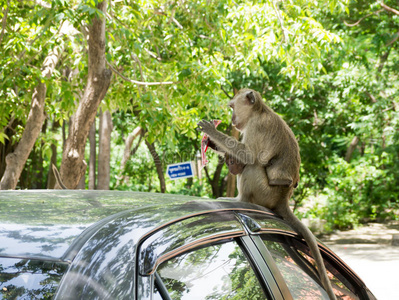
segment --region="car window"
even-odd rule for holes
[[[159,291],[165,287],[169,295],[170,299],[184,300],[207,299],[205,300],[242,299],[266,299],[261,286],[256,275],[243,252],[236,242],[230,242],[222,244],[212,245],[195,250],[175,257],[159,265],[157,272],[161,280],[156,281],[154,292],[154,299],[168,299],[167,296],[162,298]]]
[[[311,256],[300,250],[291,243],[281,241],[277,241],[269,236],[264,236],[263,240],[281,273],[294,299],[302,300],[309,299],[329,299],[328,295],[322,287],[317,275],[317,272],[315,268],[315,262]],[[330,266],[326,266],[328,277],[330,278],[334,292],[338,299],[352,300],[358,300],[359,298],[352,290],[354,289],[348,281],[334,269]],[[303,251],[306,247],[305,248],[301,243]]]
[[[4,258],[0,257],[0,299],[52,299],[53,296],[60,282],[62,275],[66,272],[68,264],[65,264],[56,262],[24,259]]]
[[[181,221],[169,225],[157,231],[147,238],[143,242],[140,246],[139,255],[139,270],[141,275],[147,275],[153,272],[157,265],[171,256],[175,256],[180,251],[188,251],[188,247],[195,248],[200,243],[206,243],[206,240],[224,239],[228,236],[230,237],[243,236],[245,232],[241,224],[237,219],[234,213],[230,212],[218,212],[220,213],[207,214],[191,217]]]

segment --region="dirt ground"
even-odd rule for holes
[[[399,221],[393,221],[384,224],[376,223],[370,223],[353,230],[336,232],[328,236],[324,236],[321,240],[329,247],[355,271],[379,300],[390,300],[399,299],[399,240],[395,239],[399,237]]]

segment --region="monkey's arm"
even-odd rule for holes
[[[216,153],[221,156],[224,156],[225,154],[225,152],[224,152],[219,148],[217,146],[208,136],[207,141],[209,149],[210,148]]]
[[[227,135],[221,132],[216,129],[213,123],[205,120],[203,120],[198,123],[198,130],[199,130],[207,134],[210,138],[216,145],[219,151],[225,152],[236,159],[240,162],[244,164],[255,164],[255,156],[253,152],[244,144],[238,141],[234,138]]]

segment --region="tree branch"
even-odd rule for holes
[[[141,81],[144,82],[144,77],[141,63],[139,59],[136,54],[131,53],[131,57],[136,63],[138,65],[141,78]],[[138,90],[141,98],[141,96],[140,87],[139,89],[138,87]],[[143,87],[145,94],[146,92],[146,88],[144,85],[144,89]]]
[[[366,18],[375,14],[377,14],[385,10],[381,9],[377,11],[376,11],[365,16],[360,19],[356,22],[352,24],[347,23],[345,20],[343,21],[345,25],[349,27],[353,27],[359,25],[359,23],[365,19]]]
[[[370,93],[367,91],[366,92],[366,93],[370,99],[371,99],[372,103],[376,103],[377,101],[375,97]]]
[[[5,29],[7,22],[7,17],[10,5],[10,0],[8,0],[7,3],[7,7],[4,13],[4,15],[2,21],[2,29],[0,39],[0,45],[1,45],[3,38],[5,30]]]
[[[133,130],[132,134],[129,135],[125,142],[125,147],[123,157],[121,163],[121,170],[123,171],[129,158],[131,155],[131,148],[134,141],[138,136],[142,134],[142,130],[141,127],[137,127]]]
[[[273,7],[275,11],[277,17],[279,21],[281,29],[282,29],[283,35],[283,41],[281,42],[285,43],[288,42],[288,38],[287,33],[288,30],[284,27],[282,18],[279,11],[276,6],[275,2],[273,1],[272,0]]]
[[[391,12],[397,15],[399,15],[399,11],[395,9],[388,6],[382,2],[380,3],[381,7],[382,7],[387,11]]]
[[[388,46],[387,47],[389,46],[396,42],[399,38],[399,30],[395,35],[393,39],[384,46]]]
[[[231,97],[223,87],[221,84],[221,88],[222,90],[229,99],[233,99],[233,97]]]
[[[165,179],[163,172],[163,165],[161,160],[155,148],[154,143],[149,143],[147,139],[145,139],[145,142],[153,158],[160,183],[160,189],[161,193],[165,193],[166,192],[166,188]]]
[[[174,22],[179,29],[183,30],[183,26],[173,17],[171,17],[173,22]]]
[[[15,131],[12,127],[12,123],[13,123],[15,119],[15,115],[13,113],[11,117],[12,118],[10,118],[8,123],[2,130],[4,133],[7,128],[15,132]]]
[[[128,78],[123,75],[118,71],[106,60],[107,65],[109,66],[111,70],[119,76],[126,81],[133,83],[137,85],[147,86],[162,85],[167,85],[179,83],[177,82],[168,81],[164,82],[144,82],[133,80]]]
[[[150,56],[159,61],[163,60],[158,56],[154,54],[154,53],[149,50],[145,48],[144,49]]]
[[[359,142],[359,137],[357,136],[355,136],[352,140],[347,150],[345,157],[345,161],[347,161],[349,163],[351,161],[352,155],[357,146]]]
[[[380,57],[380,61],[378,67],[378,74],[381,74],[383,68],[385,64],[388,59],[390,52],[391,48],[390,48],[381,56]],[[378,78],[380,76],[377,76],[377,80]]]

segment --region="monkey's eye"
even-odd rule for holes
[[[229,103],[229,107],[233,109],[234,109],[234,104],[233,103]]]

